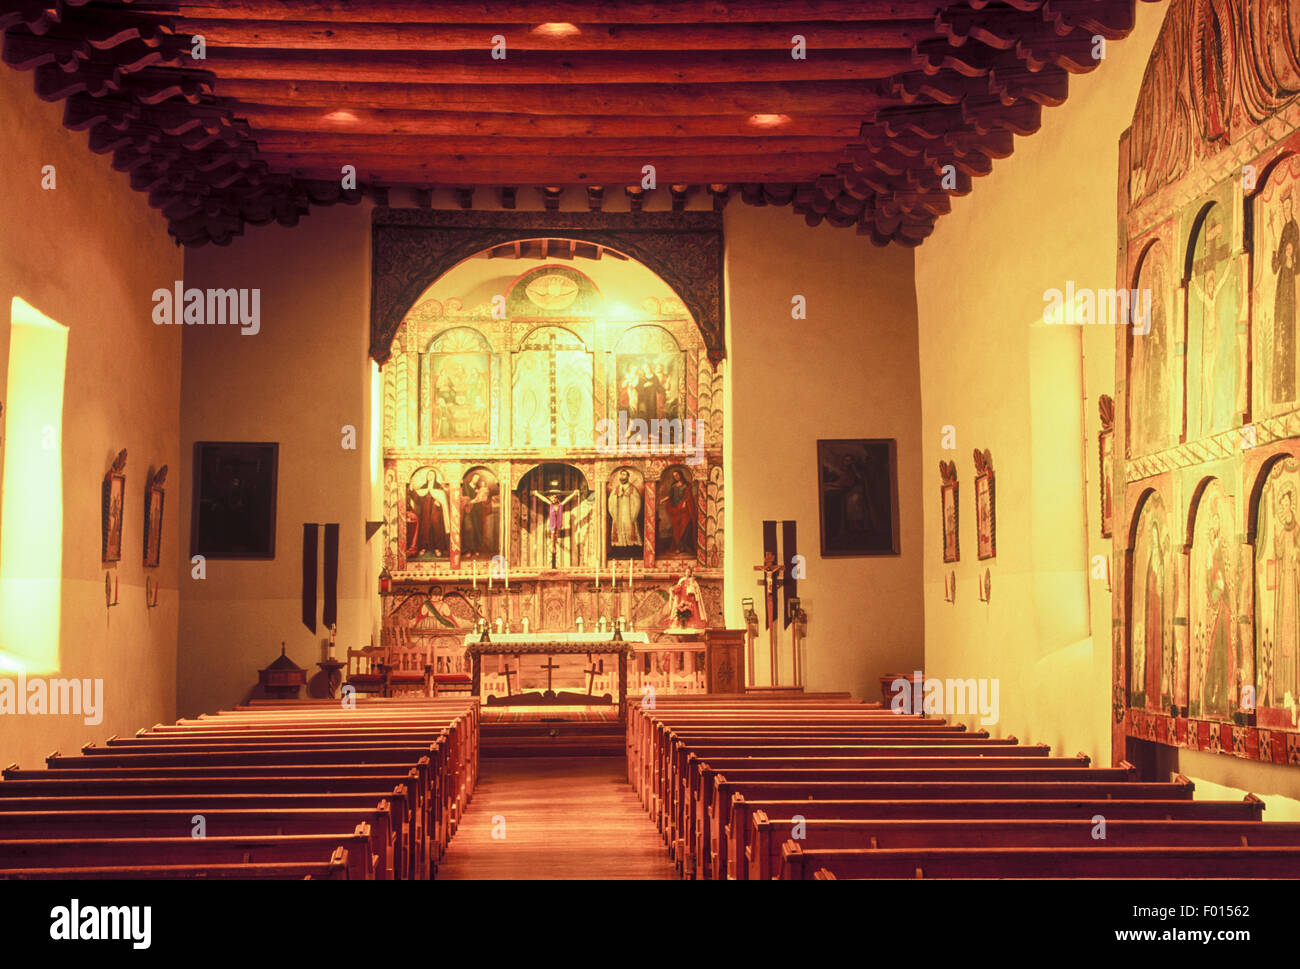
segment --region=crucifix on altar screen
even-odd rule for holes
[[[533,490],[533,496],[548,506],[546,529],[550,538],[551,564],[552,570],[557,567],[558,540],[564,525],[564,510],[568,503],[577,497],[579,491],[575,489],[561,499],[558,491],[552,491],[546,494]]]

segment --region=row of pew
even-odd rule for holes
[[[478,701],[465,698],[360,699],[346,709],[338,700],[258,701],[230,710],[140,730],[134,737],[114,737],[70,755],[54,752],[41,769],[5,768],[0,777],[0,879],[431,879],[472,795],[478,774],[480,715]]]
[[[1300,823],[1262,821],[1263,802],[1249,794],[1241,801],[1193,800],[1193,784],[1181,774],[1168,782],[1140,782],[1132,764],[1098,768],[1085,755],[1053,756],[1050,749],[930,717],[901,714],[839,694],[660,696],[652,707],[633,705],[627,720],[628,777],[660,832],[679,873],[685,878],[812,880],[863,878],[1300,878]]]

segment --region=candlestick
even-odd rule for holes
[[[495,622],[496,624],[496,630],[499,636],[503,631],[504,619],[501,617],[497,617]]]
[[[611,576],[610,584],[612,590],[616,591],[616,560],[611,560],[610,564]]]
[[[629,560],[628,565],[628,585],[629,593],[631,593],[633,588],[633,572],[634,564],[633,560]]]
[[[578,634],[582,634],[584,630],[584,621],[582,617],[578,616],[575,622],[577,629]]]
[[[522,630],[525,635],[529,632],[529,620],[527,616],[526,616],[521,619]]]
[[[472,568],[472,586],[475,590],[477,587],[477,565],[476,561],[471,562]]]

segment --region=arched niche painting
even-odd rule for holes
[[[594,384],[593,359],[584,342],[570,330],[556,326],[540,326],[527,335],[514,355],[512,375],[513,444],[520,447],[554,446],[588,448],[595,444],[593,388]]]
[[[596,497],[583,473],[571,465],[560,463],[546,463],[533,468],[523,475],[515,491],[516,525],[519,535],[520,567],[541,569],[583,567],[596,564],[595,550],[592,545],[596,531],[594,518]]]
[[[1253,289],[1255,348],[1253,371],[1255,413],[1261,417],[1274,415],[1295,409],[1300,398],[1300,354],[1297,347],[1297,298],[1300,293],[1300,225],[1297,221],[1297,197],[1300,193],[1300,156],[1288,155],[1273,168],[1254,201],[1254,285]]]
[[[1148,494],[1139,511],[1132,559],[1130,627],[1131,631],[1129,673],[1130,706],[1163,709],[1165,671],[1167,667],[1165,656],[1171,649],[1171,630],[1174,605],[1173,578],[1171,569],[1168,518],[1163,500],[1157,492]]]
[[[1146,294],[1150,293],[1149,326],[1146,320],[1139,320],[1127,328],[1130,335],[1130,356],[1129,453],[1135,455],[1151,453],[1173,443],[1176,428],[1182,417],[1172,350],[1179,337],[1173,333],[1177,316],[1173,311],[1169,251],[1163,240],[1156,239],[1141,257],[1135,283],[1139,296],[1134,308],[1147,309]]]
[[[657,511],[656,524],[656,559],[697,558],[698,505],[693,476],[686,466],[676,465],[666,469],[660,477],[656,494]]]
[[[644,476],[635,468],[629,466],[616,469],[610,476],[606,484],[607,534],[607,555],[609,559],[628,560],[640,560],[644,553],[645,516],[644,499],[645,490]]]
[[[627,414],[627,420],[674,420],[683,416],[682,396],[685,356],[673,336],[661,326],[643,325],[630,328],[619,340],[615,352],[615,373],[617,377],[616,410],[618,415]]]
[[[419,384],[421,425],[420,437],[421,443],[469,442],[487,443],[490,439],[491,405],[491,357],[489,344],[481,334],[469,327],[455,327],[439,334],[431,342],[426,352],[420,354]]]
[[[468,470],[462,478],[460,493],[460,550],[462,559],[489,560],[500,552],[500,496],[499,485],[496,475],[488,468],[479,466]]]
[[[1188,597],[1190,652],[1189,677],[1189,712],[1192,717],[1228,720],[1236,708],[1239,679],[1238,584],[1237,542],[1235,535],[1235,503],[1216,478],[1205,484],[1196,507],[1191,553]]]
[[[1239,421],[1241,414],[1239,394],[1243,370],[1238,321],[1241,304],[1241,282],[1237,259],[1233,253],[1233,224],[1229,204],[1213,203],[1197,217],[1189,244],[1187,267],[1187,422],[1190,437],[1201,437],[1229,429]]]
[[[406,543],[405,554],[408,561],[432,561],[449,558],[451,517],[447,486],[437,469],[426,466],[416,469],[407,481],[404,516],[406,523]]]
[[[589,318],[604,315],[604,303],[600,293],[593,281],[583,273],[570,267],[557,265],[545,265],[529,271],[517,277],[511,285],[506,298],[506,314],[512,318],[540,319],[584,317]]]
[[[1256,507],[1254,624],[1257,656],[1256,695],[1260,726],[1300,727],[1300,517],[1300,461],[1288,456],[1271,465],[1261,489]]]

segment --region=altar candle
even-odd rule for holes
[[[578,634],[582,634],[584,630],[584,621],[582,617],[578,616],[575,622]]]
[[[503,631],[504,620],[502,617],[498,616],[495,621],[497,634],[500,635]]]
[[[523,633],[526,634],[529,632],[529,620],[527,616],[526,616],[521,619]]]

